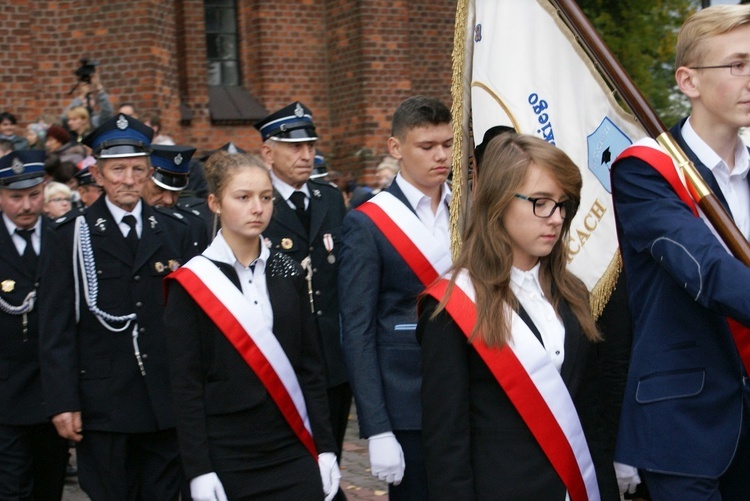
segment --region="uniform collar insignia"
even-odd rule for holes
[[[106,226],[107,220],[103,218],[98,218],[95,223],[94,225],[98,230],[102,232],[106,231]]]

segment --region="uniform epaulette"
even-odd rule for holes
[[[300,264],[295,261],[295,260],[284,253],[278,252],[276,253],[272,253],[268,263],[268,273],[269,277],[285,277],[303,275],[303,269]]]
[[[169,208],[157,206],[150,207],[157,213],[165,215],[182,222],[186,224],[189,222],[186,220],[186,216],[180,212],[181,211],[174,207]]]
[[[340,192],[339,188],[328,182],[324,180],[313,179],[309,179],[308,182],[316,187],[321,187],[324,189],[329,189],[337,191],[335,192]]]
[[[51,227],[54,229],[65,225],[76,220],[80,216],[84,216],[86,212],[86,208],[77,208],[79,209],[74,209],[63,215],[53,220]]]

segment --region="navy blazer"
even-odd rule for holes
[[[338,294],[337,288],[338,258],[341,248],[341,226],[346,211],[340,191],[328,183],[310,180],[307,184],[311,196],[309,208],[311,221],[309,234],[294,211],[279,194],[275,192],[273,217],[263,236],[270,241],[273,250],[287,254],[299,263],[309,255],[312,263],[315,313],[324,360],[328,388],[347,382],[347,378],[341,349]],[[327,233],[332,237],[333,248],[330,254],[325,246],[324,237]]]
[[[729,316],[750,327],[750,269],[727,253],[700,218],[695,217],[660,174],[641,160],[629,158],[615,163],[611,173],[617,229],[629,290],[629,300],[633,317],[633,339],[631,360],[622,411],[615,457],[617,461],[653,471],[685,475],[715,477],[721,475],[731,462],[737,445],[743,413],[743,385],[745,373],[725,318]],[[684,143],[681,133],[683,121],[672,129],[672,134],[727,209],[725,200],[711,172]]]
[[[421,430],[420,386],[421,382],[421,352],[415,336],[417,317],[417,297],[425,288],[411,269],[368,216],[358,210],[351,210],[344,219],[343,232],[343,245],[339,275],[340,307],[342,322],[342,340],[347,368],[356,403],[361,437],[367,437],[393,430]],[[386,190],[415,212],[395,181]]]
[[[187,221],[142,203],[143,228],[137,253],[133,256],[102,195],[82,216],[89,228],[96,267],[99,308],[112,315],[137,314],[139,345],[146,373],[141,375],[134,352],[132,337],[133,324],[121,332],[111,332],[91,313],[81,293],[80,320],[76,322],[76,290],[83,291],[80,276],[77,290],[72,267],[76,210],[60,220],[43,246],[39,298],[41,374],[49,416],[65,412],[82,411],[83,430],[129,433],[151,432],[175,427],[167,366],[166,342],[162,318],[164,306],[163,279],[173,267],[185,263],[205,247],[205,234],[200,242],[195,241]]]
[[[0,424],[9,425],[22,425],[46,422],[47,414],[44,407],[39,364],[39,318],[38,307],[36,306],[26,314],[27,332],[23,334],[23,325],[24,315],[13,315],[0,310],[0,322],[2,334],[0,338]],[[4,223],[0,220],[0,282],[4,285],[0,291],[0,298],[12,306],[20,306],[28,294],[37,287],[39,269],[27,269]],[[51,226],[46,217],[39,215],[42,220],[41,229],[41,242],[44,243]]]

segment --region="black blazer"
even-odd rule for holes
[[[170,273],[170,268],[186,262],[200,251],[185,221],[144,204],[142,211],[143,229],[137,254],[133,256],[102,195],[83,215],[90,231],[98,282],[98,307],[112,315],[138,314],[139,346],[147,375],[141,375],[133,349],[132,326],[121,332],[112,332],[103,327],[81,298],[80,321],[76,323],[73,263],[74,218],[80,213],[73,211],[61,218],[43,246],[39,298],[41,372],[48,413],[54,415],[64,412],[81,411],[84,430],[130,433],[151,432],[175,427],[166,358],[166,343],[162,318],[164,309],[163,278]]]
[[[282,462],[309,454],[288,424],[262,383],[233,346],[179,283],[170,279],[167,283],[168,298],[165,316],[166,332],[169,345],[169,365],[177,418],[177,430],[185,473],[189,479],[208,472],[217,472],[228,491],[237,491],[225,473]],[[303,272],[298,264],[283,254],[273,253],[266,266],[267,286],[274,316],[273,330],[296,372],[304,397],[318,453],[336,451],[336,446],[331,432],[320,350],[308,301],[307,288]],[[230,264],[214,263],[240,289],[239,279]]]
[[[422,344],[422,371],[423,439],[430,499],[564,501],[566,488],[525,423],[484,362],[446,311],[441,311],[435,319],[430,319],[437,305],[435,298],[425,297],[422,301],[421,315],[416,333]],[[597,473],[602,499],[617,501],[619,496],[611,459],[603,451],[603,430],[597,421],[599,396],[597,387],[595,351],[593,344],[586,340],[577,321],[565,303],[559,308],[565,328],[565,359],[562,366],[561,375],[572,397],[583,426]]]
[[[286,254],[299,263],[310,254],[312,260],[315,313],[324,361],[327,386],[332,387],[347,382],[347,376],[341,347],[337,280],[341,245],[341,227],[346,211],[341,193],[338,189],[325,182],[310,180],[307,185],[311,195],[309,208],[310,216],[310,230],[308,234],[295,212],[279,194],[275,192],[274,209],[271,222],[262,235],[271,242],[273,250]],[[333,241],[332,260],[325,247],[323,238],[325,234],[330,234]]]
[[[13,315],[0,311],[0,424],[11,425],[20,425],[40,423],[46,421],[47,414],[44,407],[39,365],[39,320],[38,307],[36,306],[27,315],[27,334],[23,335],[23,315]],[[20,306],[27,294],[37,287],[38,269],[28,269],[24,264],[4,223],[0,221],[0,297],[11,306]],[[43,245],[50,227],[49,221],[42,214],[41,239]]]

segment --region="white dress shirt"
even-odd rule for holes
[[[231,265],[237,273],[241,287],[243,296],[251,303],[260,306],[264,317],[267,321],[269,326],[273,327],[273,313],[267,288],[265,268],[271,253],[264,243],[264,239],[260,235],[260,256],[246,267],[238,261],[233,252],[223,237],[220,229],[212,243],[202,254],[209,259]]]
[[[142,234],[142,230],[143,226],[142,221],[142,202],[140,199],[135,206],[132,212],[128,212],[112,203],[105,195],[105,202],[108,208],[118,225],[118,226],[124,237],[127,237],[131,227],[126,223],[123,222],[123,218],[127,215],[131,215],[135,217],[136,223],[136,229],[138,237],[140,238]]]
[[[23,256],[27,245],[26,240],[15,232],[18,227],[3,213],[2,215],[5,225],[12,240],[20,256]],[[41,219],[42,215],[40,215],[33,229],[34,231],[31,238],[32,244],[37,255],[40,255],[41,243]]]
[[[529,316],[541,335],[543,344],[548,356],[556,368],[560,372],[564,359],[565,328],[562,322],[558,317],[552,305],[545,296],[539,282],[539,271],[540,265],[539,263],[529,271],[524,271],[512,266],[510,286],[517,299]]]
[[[710,169],[727,201],[735,223],[746,239],[750,239],[750,187],[747,178],[750,167],[750,155],[744,142],[740,139],[734,153],[735,157],[734,167],[730,172],[727,164],[722,159],[695,131],[690,124],[690,118],[684,124],[681,131],[686,144],[696,155],[700,161]]]
[[[431,233],[441,242],[450,242],[449,219],[449,207],[451,196],[451,191],[446,182],[442,185],[441,194],[441,199],[436,211],[433,213],[431,205],[432,198],[426,195],[406,180],[399,171],[396,177],[395,181],[401,190],[420,220]]]
[[[310,192],[306,183],[298,190],[281,180],[271,171],[272,185],[281,196],[287,203],[290,208],[295,209],[297,208],[290,199],[291,195],[296,191],[302,191],[305,195],[305,209],[309,208],[310,198]]]

